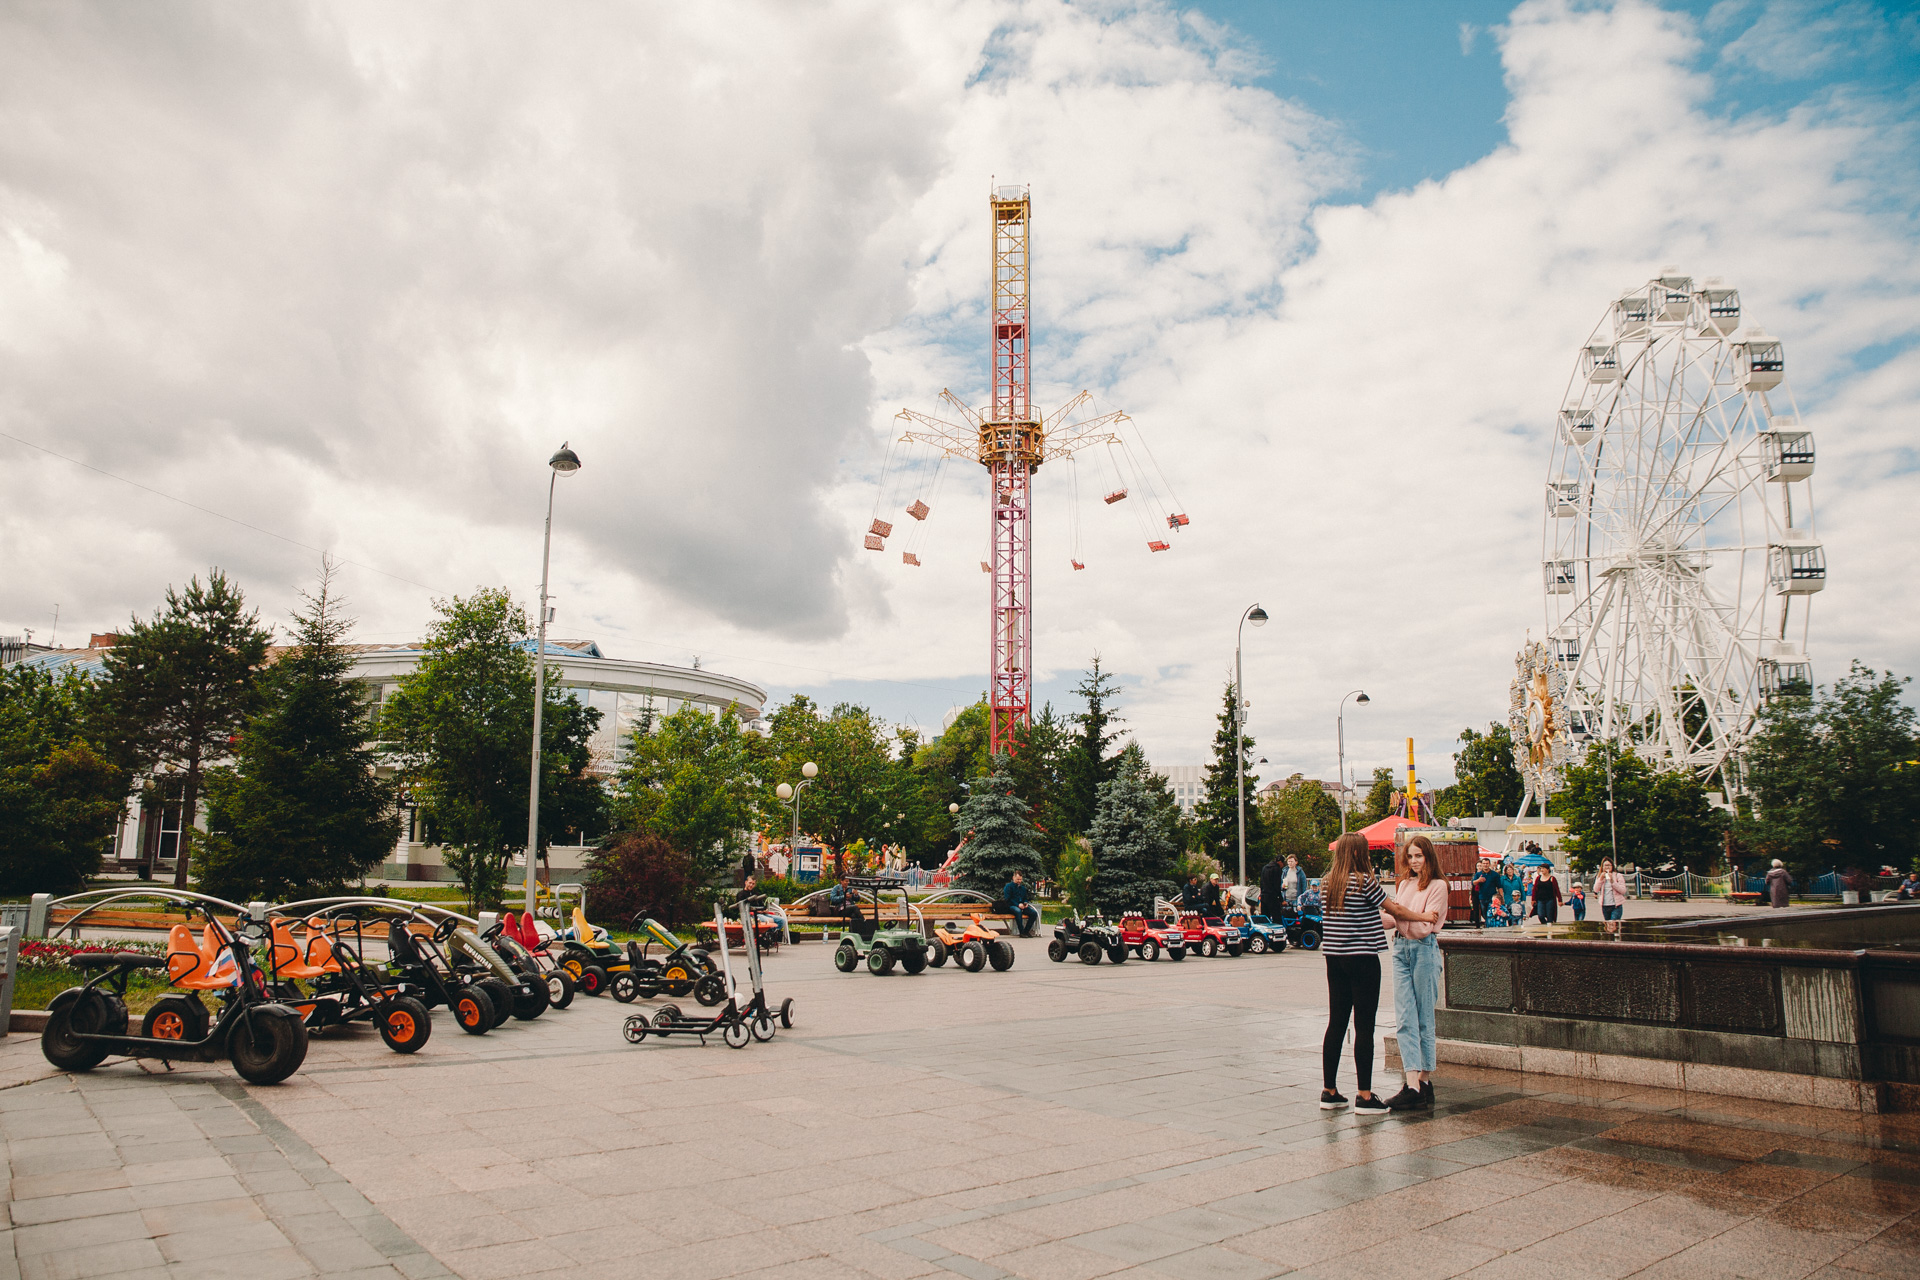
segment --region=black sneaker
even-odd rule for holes
[[[1323,1091],[1320,1097],[1319,1105],[1322,1110],[1340,1110],[1348,1106],[1349,1100],[1344,1096],[1339,1094],[1334,1090],[1329,1089]]]
[[[1353,1110],[1356,1115],[1369,1116],[1384,1116],[1390,1113],[1388,1104],[1380,1099],[1376,1094],[1370,1096],[1357,1098],[1353,1104]]]
[[[1435,1096],[1431,1081],[1423,1081],[1420,1090],[1420,1104],[1422,1108],[1430,1110],[1435,1106]]]
[[[1388,1100],[1386,1105],[1389,1110],[1396,1112],[1409,1111],[1418,1109],[1424,1105],[1424,1095],[1419,1089],[1404,1087]]]

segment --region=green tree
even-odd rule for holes
[[[1175,864],[1180,851],[1176,829],[1150,783],[1154,776],[1138,755],[1123,754],[1115,777],[1103,785],[1088,841],[1094,862],[1091,895],[1096,909],[1111,916],[1130,910],[1151,912],[1154,896],[1173,896]]]
[[[1118,735],[1110,726],[1122,722],[1113,707],[1119,688],[1111,673],[1103,671],[1098,654],[1073,692],[1084,701],[1084,709],[1069,718],[1079,729],[1060,760],[1060,782],[1064,792],[1057,805],[1061,818],[1073,835],[1089,831],[1098,801],[1098,789],[1115,775],[1117,762],[1109,752]]]
[[[527,618],[504,589],[482,589],[472,596],[441,603],[417,668],[402,679],[382,710],[378,729],[399,765],[410,796],[438,833],[448,863],[477,906],[498,903],[512,857],[524,849],[529,793],[534,673]],[[597,835],[604,827],[605,792],[589,772],[590,742],[601,713],[556,690],[557,681],[549,679],[543,717],[539,846],[544,849],[553,834],[574,831]]]
[[[948,805],[963,802],[972,783],[988,774],[988,710],[985,697],[963,709],[939,735],[925,744],[915,744],[910,766],[923,818],[920,861],[922,866],[937,866],[959,838]]]
[[[104,656],[106,675],[101,703],[102,734],[117,747],[121,765],[133,773],[150,773],[163,764],[183,771],[181,836],[175,860],[175,887],[186,888],[201,791],[206,768],[228,756],[232,739],[257,702],[257,673],[265,662],[272,633],[260,626],[257,611],[247,611],[242,593],[216,567],[204,587],[195,576],[182,593],[169,587],[165,605],[150,621],[133,617],[126,632]]]
[[[1351,827],[1364,827],[1387,816],[1396,790],[1394,775],[1392,769],[1382,766],[1374,770],[1370,787],[1357,812],[1350,821]]]
[[[762,782],[749,746],[750,738],[731,709],[715,713],[687,701],[669,715],[657,720],[649,708],[628,739],[627,756],[615,778],[614,819],[624,830],[653,833],[689,857],[697,885],[717,885],[724,881],[748,844]]]
[[[106,842],[123,811],[129,778],[87,735],[98,690],[80,673],[69,671],[57,676],[24,665],[0,669],[0,892],[17,893],[76,891],[97,868]]]
[[[1204,795],[1195,812],[1199,848],[1222,866],[1230,877],[1237,877],[1239,862],[1239,793],[1236,771],[1234,709],[1238,691],[1230,680],[1223,693],[1223,707],[1218,719],[1212,759],[1207,768]],[[1243,771],[1246,800],[1246,841],[1249,877],[1258,865],[1259,851],[1267,846],[1268,838],[1255,797],[1258,781],[1252,762],[1254,740],[1242,731],[1238,744],[1239,767]]]
[[[352,623],[339,615],[339,601],[331,595],[331,566],[323,570],[318,595],[305,595],[307,610],[295,614],[294,643],[262,676],[260,703],[240,733],[233,767],[214,770],[208,777],[210,830],[198,872],[203,891],[233,900],[286,900],[338,889],[378,866],[394,846],[398,831],[395,784],[378,777],[363,687],[347,677],[353,659],[341,643]]]
[[[1308,874],[1318,874],[1326,867],[1329,843],[1340,833],[1340,812],[1337,804],[1318,783],[1295,773],[1281,787],[1263,793],[1260,799],[1262,821],[1271,841],[1261,864],[1271,856],[1283,860],[1289,856],[1297,857]],[[1250,877],[1255,875],[1250,865]]]
[[[1846,677],[1811,696],[1777,697],[1767,704],[1745,752],[1745,775],[1754,800],[1754,815],[1740,824],[1742,843],[1786,862],[1801,881],[1834,867],[1878,870],[1881,865],[1912,865],[1913,832],[1920,823],[1920,739],[1916,738],[1916,712],[1901,699],[1907,680],[1854,663]]]
[[[955,864],[954,879],[958,885],[995,894],[1009,880],[1014,871],[1022,872],[1031,882],[1041,875],[1040,858],[1034,847],[1028,804],[1015,794],[1006,756],[994,756],[991,774],[973,785],[955,823],[966,835],[966,844]]]
[[[1074,917],[1084,917],[1091,911],[1093,903],[1092,888],[1095,871],[1095,861],[1085,837],[1075,837],[1059,855],[1056,877],[1060,896]]]
[[[1568,826],[1564,845],[1577,869],[1591,869],[1603,857],[1614,856],[1614,823],[1618,826],[1618,861],[1658,872],[1674,866],[1701,873],[1721,854],[1727,816],[1710,804],[1701,783],[1686,771],[1658,770],[1635,752],[1619,748],[1617,744],[1596,742],[1590,746],[1583,761],[1566,767],[1556,809]],[[1607,808],[1609,767],[1614,805],[1611,824]]]
[[[892,731],[867,708],[849,703],[838,704],[824,717],[810,699],[798,694],[774,713],[764,751],[762,807],[766,813],[785,811],[774,792],[780,782],[799,783],[803,763],[815,762],[820,772],[803,794],[802,831],[817,833],[835,850],[844,850],[855,838],[881,839],[896,814],[905,811],[898,801]]]
[[[1436,816],[1443,820],[1452,817],[1478,817],[1488,813],[1515,817],[1525,796],[1525,783],[1514,763],[1510,726],[1494,721],[1483,735],[1469,728],[1460,731],[1461,750],[1453,754],[1456,782],[1436,797]]]
[[[1069,792],[1065,771],[1070,753],[1080,746],[1082,740],[1071,735],[1067,723],[1056,716],[1050,704],[1045,705],[1040,715],[1015,728],[1014,736],[1016,749],[1008,765],[1017,793],[1030,801],[1035,843],[1046,875],[1054,875],[1060,856],[1077,832],[1063,803]]]

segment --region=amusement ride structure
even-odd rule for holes
[[[1814,440],[1786,384],[1783,343],[1743,320],[1739,292],[1716,277],[1698,281],[1671,267],[1613,301],[1581,351],[1559,414],[1545,490],[1543,578],[1546,637],[1518,654],[1511,709],[1516,761],[1529,787],[1529,803],[1552,793],[1576,745],[1597,740],[1628,746],[1657,766],[1715,777],[1729,796],[1739,788],[1737,756],[1765,699],[1812,681],[1805,646],[1811,597],[1825,586],[1826,562],[1813,523]]]
[[[939,398],[957,422],[903,408],[897,416],[907,429],[890,446],[865,547],[882,551],[895,526],[881,515],[903,510],[916,521],[905,536],[902,564],[918,567],[917,534],[930,513],[949,459],[975,460],[987,469],[991,499],[987,558],[979,562],[990,577],[990,752],[1012,754],[1017,730],[1031,715],[1033,475],[1049,458],[1074,462],[1079,451],[1102,444],[1114,475],[1102,502],[1110,506],[1133,497],[1142,514],[1150,552],[1167,551],[1171,544],[1153,527],[1162,520],[1173,533],[1190,523],[1186,514],[1169,510],[1158,494],[1170,490],[1142,440],[1138,454],[1128,436],[1132,421],[1124,412],[1103,410],[1085,390],[1043,419],[1031,403],[1030,242],[1030,190],[1017,186],[997,186],[990,195],[991,245],[991,400],[979,411],[944,389]],[[1078,471],[1073,469],[1071,569],[1085,569],[1078,541]],[[899,503],[912,492],[912,504]]]

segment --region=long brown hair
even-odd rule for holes
[[[1405,879],[1410,873],[1410,851],[1417,846],[1423,852],[1423,864],[1418,880],[1418,888],[1425,890],[1436,876],[1436,857],[1433,845],[1429,838],[1423,835],[1415,835],[1409,839],[1405,847],[1396,854],[1396,879]]]
[[[1324,903],[1333,911],[1342,911],[1345,895],[1350,879],[1357,877],[1364,882],[1373,878],[1367,838],[1357,833],[1349,832],[1339,837],[1335,844],[1331,867],[1324,880]]]

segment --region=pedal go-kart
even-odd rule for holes
[[[1262,915],[1255,914],[1246,917],[1246,927],[1248,931],[1248,950],[1254,954],[1277,954],[1285,951],[1290,943],[1285,926]]]
[[[482,932],[482,938],[517,972],[544,980],[548,988],[550,1008],[565,1009],[571,1004],[576,989],[572,977],[554,961],[532,913],[522,916],[508,911],[497,924]]]
[[[744,929],[746,959],[752,996],[743,1000],[734,980],[727,951],[721,951],[721,979],[727,991],[721,1008],[710,1018],[688,1019],[675,1004],[664,1005],[650,1018],[642,1012],[631,1015],[623,1022],[623,1037],[630,1043],[639,1044],[649,1036],[691,1035],[699,1038],[703,1046],[708,1035],[719,1034],[730,1048],[744,1048],[750,1039],[772,1041],[779,1027],[793,1027],[793,1000],[784,999],[776,1012],[769,1008],[764,990],[758,945],[752,929]],[[748,922],[751,906],[744,902],[737,907],[743,926]],[[715,906],[716,934],[726,926],[719,904]]]
[[[453,1013],[457,1023],[466,1033],[481,1036],[511,1017],[514,995],[513,988],[469,967],[463,969],[445,949],[460,921],[450,914],[438,920],[429,920],[409,911],[388,918],[389,971],[420,991],[428,1007],[447,1006]]]
[[[609,991],[619,1001],[626,1004],[637,998],[651,999],[663,993],[676,999],[691,994],[704,1007],[716,1006],[726,1000],[727,986],[708,949],[682,940],[653,917],[637,914],[631,923],[639,937],[626,942],[626,969],[611,976]],[[651,954],[655,945],[663,949],[658,959]]]
[[[984,922],[982,913],[974,913],[965,927],[956,927],[957,922],[939,921],[934,924],[929,963],[936,968],[943,967],[951,955],[960,967],[969,972],[980,972],[990,964],[994,971],[1004,971],[1011,968],[1016,957],[1012,944]]]
[[[270,916],[268,988],[273,998],[301,1013],[309,1034],[356,1021],[372,1022],[389,1048],[400,1053],[415,1053],[431,1036],[429,1007],[409,990],[407,984],[365,960],[364,913],[351,905],[332,908],[306,920],[304,938],[295,937],[296,918],[284,915]],[[169,1010],[163,1028],[196,1038],[204,1032],[205,1010],[200,1008],[198,1025],[188,1005],[198,1003],[182,998],[182,1008]],[[155,1009],[175,998],[169,996],[156,1004]]]
[[[846,919],[849,927],[843,927],[834,956],[835,966],[843,973],[850,973],[864,960],[869,972],[877,976],[891,973],[896,963],[908,974],[919,974],[926,969],[931,955],[928,941],[910,919],[913,909],[907,895],[903,877],[849,877],[841,882],[848,892]],[[897,926],[883,923],[882,892],[898,891],[901,921]],[[861,903],[860,895],[864,891],[871,896],[871,916]]]
[[[1114,964],[1124,963],[1130,954],[1121,929],[1102,920],[1091,918],[1068,918],[1056,925],[1054,938],[1048,943],[1047,952],[1049,959],[1057,963],[1062,962],[1070,955],[1077,955],[1083,964],[1097,965],[1103,954]]]
[[[265,921],[248,919],[244,908],[199,895],[147,892],[140,896],[161,896],[202,912],[208,920],[198,943],[185,923],[173,926],[166,958],[131,952],[81,953],[68,962],[76,969],[100,971],[81,987],[70,988],[54,996],[40,1041],[48,1063],[64,1071],[87,1071],[113,1056],[170,1061],[215,1062],[225,1057],[245,1080],[261,1085],[279,1083],[298,1070],[308,1052],[308,1030],[299,1012],[269,998],[265,974],[253,964],[252,948],[267,945]],[[179,994],[164,997],[146,1014],[140,1035],[128,1035],[127,983],[133,970],[164,969]],[[220,923],[208,903],[230,909],[242,922],[237,933]],[[212,995],[221,1007],[209,1020],[201,996]]]
[[[1186,936],[1177,926],[1139,912],[1129,912],[1122,915],[1119,925],[1123,943],[1136,955],[1144,961],[1155,961],[1163,952],[1172,961],[1181,961],[1186,957]]]

